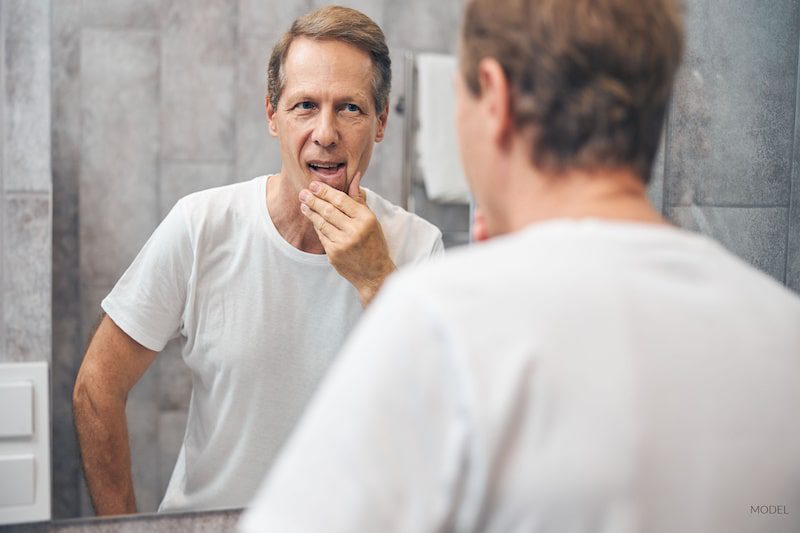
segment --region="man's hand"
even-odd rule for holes
[[[362,305],[366,307],[385,280],[396,268],[389,256],[387,245],[379,222],[367,205],[365,196],[359,185],[362,176],[360,172],[355,175],[346,194],[320,182],[312,182],[307,189],[300,191],[301,211],[312,223],[333,267],[357,289]]]

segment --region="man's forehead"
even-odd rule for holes
[[[290,47],[284,65],[284,95],[290,97],[300,94],[324,96],[332,98],[370,98],[372,94],[372,60],[368,54],[354,46],[343,42],[330,40],[318,41],[305,38],[297,38]]]
[[[364,74],[371,72],[373,66],[371,58],[368,53],[348,43],[337,40],[315,40],[303,37],[298,37],[291,42],[284,63],[284,70],[285,74],[295,70],[304,72],[309,70],[322,74],[332,75],[341,72],[351,75],[359,73]]]

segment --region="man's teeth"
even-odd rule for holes
[[[337,163],[338,164],[310,164],[310,166],[314,168],[333,169],[337,168],[341,165]]]

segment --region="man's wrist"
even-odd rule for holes
[[[358,293],[363,307],[366,308],[378,292],[385,281],[392,273],[396,271],[396,266],[389,260],[379,275],[358,287]]]

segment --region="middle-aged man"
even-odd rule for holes
[[[392,279],[349,340],[242,523],[242,531],[318,532],[689,532],[800,532],[800,428],[795,419],[800,400],[800,300],[777,282],[731,255],[711,240],[671,227],[646,200],[645,189],[682,48],[682,20],[677,0],[471,0],[466,9],[458,80],[458,129],[464,166],[491,241]]]
[[[340,7],[327,7],[299,18],[277,44],[269,61],[267,111],[270,132],[280,140],[282,164],[279,174],[191,195],[179,201],[102,304],[106,314],[92,340],[80,370],[74,394],[75,417],[88,486],[98,515],[136,511],[125,412],[125,397],[170,338],[183,339],[183,358],[192,373],[192,392],[186,437],[160,510],[241,507],[251,499],[271,460],[289,433],[327,367],[370,300],[395,266],[424,260],[442,251],[441,233],[435,227],[359,186],[375,143],[382,139],[387,119],[391,72],[388,49],[381,29],[363,13]]]

